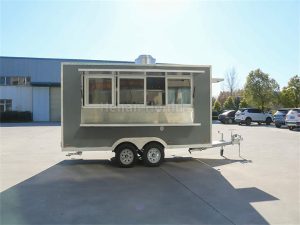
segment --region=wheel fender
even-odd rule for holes
[[[123,143],[131,143],[137,147],[138,149],[142,149],[147,143],[152,142],[157,142],[161,144],[166,148],[167,146],[166,142],[160,138],[154,137],[132,137],[130,138],[123,138],[118,140],[114,143],[112,147],[113,151],[119,145]]]

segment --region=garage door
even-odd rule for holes
[[[49,121],[49,87],[33,87],[33,120],[36,121]]]
[[[50,120],[53,121],[60,121],[61,119],[61,98],[60,87],[51,87],[50,90]]]

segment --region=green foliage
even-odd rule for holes
[[[217,99],[221,105],[224,105],[225,102],[230,95],[231,97],[230,92],[226,91],[221,91],[219,94],[218,98]]]
[[[258,107],[263,110],[265,110],[265,108],[270,106],[276,97],[275,94],[279,91],[279,87],[278,83],[267,74],[262,72],[260,69],[256,69],[258,70],[251,71],[248,76],[246,80],[245,89],[245,97],[247,102],[252,104]]]
[[[283,106],[288,108],[291,107],[299,107],[300,105],[300,77],[297,75],[289,79],[288,86],[283,88],[282,92],[280,94],[280,101]]]
[[[241,97],[236,97],[234,98],[234,102],[235,108],[233,109],[238,110],[241,99]]]
[[[241,102],[240,100],[239,108],[247,108],[248,106],[248,104],[245,98],[242,98]]]
[[[217,100],[216,100],[214,104],[213,108],[215,111],[220,112],[222,107],[221,106],[220,102]]]
[[[225,101],[223,106],[225,110],[226,109],[235,109],[235,106],[234,101],[232,96],[229,96],[226,101]]]
[[[212,107],[213,107],[216,100],[216,98],[214,97],[212,97]]]

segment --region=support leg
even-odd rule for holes
[[[220,156],[222,156],[223,158],[224,149],[223,145],[220,150]]]

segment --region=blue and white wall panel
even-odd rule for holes
[[[17,86],[1,86],[0,89],[0,98],[3,99],[11,99],[12,101],[12,110],[15,111],[32,111],[32,105],[33,107],[32,100],[32,87],[28,87],[24,86],[23,87]]]

